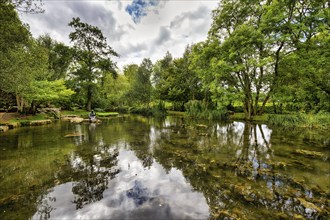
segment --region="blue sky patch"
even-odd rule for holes
[[[132,18],[135,24],[140,22],[142,17],[146,16],[148,11],[148,8],[153,6],[154,7],[158,5],[159,4],[159,0],[133,0],[132,4],[127,6],[126,8],[126,12],[128,12]]]

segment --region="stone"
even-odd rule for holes
[[[9,130],[9,126],[5,125],[1,125],[0,128],[0,132],[5,132]]]
[[[75,115],[67,115],[62,117],[61,116],[61,120],[66,121],[68,121],[72,123],[80,123],[84,121],[85,119],[82,118]]]

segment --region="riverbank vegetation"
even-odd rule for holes
[[[144,58],[140,64],[128,64],[121,70],[117,68],[113,58],[120,55],[111,46],[99,28],[83,22],[80,18],[75,18],[68,24],[72,31],[69,36],[73,46],[66,45],[53,39],[47,34],[34,38],[18,16],[17,10],[21,9],[28,0],[15,4],[10,1],[1,1],[0,6],[0,53],[0,108],[4,111],[12,110],[25,114],[36,114],[39,108],[52,106],[67,110],[81,109],[87,112],[94,108],[101,112],[138,113],[138,114],[163,116],[168,111],[183,111],[187,117],[210,119],[227,119],[262,120],[274,125],[313,127],[329,127],[330,97],[330,51],[329,4],[327,0],[313,1],[258,1],[248,2],[239,0],[235,1],[221,1],[221,5],[213,10],[213,21],[206,40],[186,47],[182,57],[174,58],[169,51],[160,59],[153,63],[149,58]],[[40,9],[36,12],[42,13]]]

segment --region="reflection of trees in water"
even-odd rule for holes
[[[137,158],[141,160],[142,164],[145,168],[149,168],[151,167],[153,163],[153,159],[152,154],[150,150],[151,139],[150,134],[151,127],[146,118],[136,117],[135,120],[139,120],[140,122],[136,124],[136,125],[133,130],[131,126],[127,126],[125,134],[129,136],[127,136],[126,140],[125,140],[130,149],[133,150]]]
[[[71,164],[73,170],[73,174],[75,183],[72,189],[74,196],[74,203],[76,204],[76,208],[79,209],[83,207],[84,205],[101,200],[103,197],[103,192],[107,189],[108,181],[114,178],[119,171],[120,170],[116,167],[118,160],[117,161],[118,151],[116,150],[108,149],[104,149],[103,153],[98,152],[94,154],[79,156],[81,155],[76,155],[72,157]],[[87,160],[82,159],[84,158],[88,158]]]
[[[49,202],[56,202],[56,197],[45,197],[53,190],[48,190],[46,194],[45,192],[41,197],[39,197],[38,205],[39,204],[37,212],[39,215],[39,219],[48,219],[50,218],[50,214],[55,208],[50,205]]]
[[[254,179],[258,177],[260,169],[268,166],[266,159],[270,159],[269,153],[273,152],[270,150],[269,140],[266,139],[262,126],[257,124],[245,123],[244,125],[244,129],[239,142],[238,147],[241,147],[241,150],[238,150],[236,154],[237,156],[236,162],[238,165],[236,171],[235,169],[236,174],[241,175],[247,175],[251,174],[250,178]],[[247,168],[250,168],[251,172],[247,172]],[[241,173],[246,172],[248,173]],[[262,139],[262,141],[259,140]]]
[[[329,197],[327,193],[311,188],[303,182],[278,172],[282,165],[274,160],[273,150],[270,143],[271,131],[266,126],[249,123],[233,123],[225,125],[216,124],[205,126],[174,126],[168,125],[158,137],[157,145],[152,156],[168,170],[174,167],[180,169],[195,189],[204,193],[214,218],[264,218],[268,217],[277,218],[287,218],[292,217],[314,219],[329,217],[329,207],[326,202]],[[258,212],[255,211],[258,206]]]

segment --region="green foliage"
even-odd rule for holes
[[[269,123],[276,126],[282,126],[290,128],[291,127],[297,127],[295,126],[302,127],[306,127],[310,128],[317,127],[322,127],[329,128],[330,126],[330,113],[325,112],[321,112],[318,114],[313,114],[315,115],[309,114],[302,114],[304,113],[288,115],[273,114],[268,116],[268,123]]]
[[[6,52],[11,49],[15,49],[15,47],[19,45],[23,45],[27,42],[29,41],[30,35],[30,34],[27,28],[23,25],[18,16],[17,12],[15,10],[14,6],[6,1],[1,1],[0,4],[0,15],[1,13],[0,20],[0,52],[1,50],[0,59],[0,63],[4,57],[2,56],[6,56]]]
[[[152,81],[155,88],[154,95],[156,99],[166,101],[173,102],[177,110],[183,110],[183,105],[187,100],[196,99],[201,99],[200,80],[197,75],[195,71],[190,68],[190,61],[189,57],[191,53],[191,47],[188,46],[185,51],[182,58],[173,59],[171,54],[168,51],[162,60],[157,61],[154,67],[154,72],[152,77]]]
[[[71,41],[74,43],[73,54],[75,65],[72,65],[73,68],[72,73],[72,79],[76,92],[81,92],[78,90],[84,90],[85,92],[86,107],[89,112],[92,106],[92,102],[96,92],[98,84],[102,84],[106,73],[111,73],[115,78],[117,75],[115,69],[115,64],[109,59],[113,56],[118,56],[118,54],[107,44],[106,39],[99,28],[80,21],[80,18],[72,18],[74,19],[68,24],[75,29],[69,36]]]
[[[223,120],[227,119],[227,111],[224,109],[208,109],[206,104],[201,101],[197,100],[191,100],[185,104],[186,112],[186,113],[188,117],[204,119],[215,120]]]
[[[55,81],[34,81],[32,84],[31,89],[27,95],[26,99],[30,101],[30,102],[35,101],[40,103],[44,103],[60,101],[60,100],[64,101],[69,99],[71,95],[75,94],[73,93],[75,92],[70,89],[66,88],[64,80],[59,80]]]
[[[127,98],[130,104],[133,105],[139,106],[143,105],[148,106],[151,100],[151,95],[152,89],[150,77],[151,77],[152,70],[153,66],[151,60],[149,59],[143,59],[142,63],[140,65],[137,69],[135,69],[136,72],[131,73],[130,79],[129,79],[131,83],[131,87],[130,88],[126,95]]]
[[[67,75],[67,73],[69,69],[70,64],[72,61],[72,50],[67,46],[62,43],[58,42],[54,40],[47,34],[40,36],[37,40],[38,44],[43,47],[47,50],[48,58],[48,69],[50,76],[47,78],[50,80],[55,80],[64,79]]]

